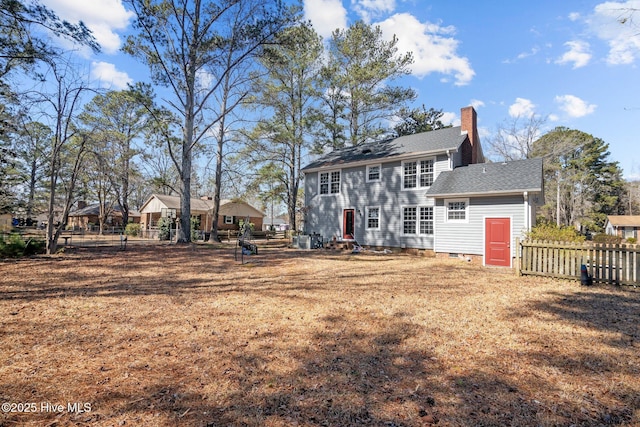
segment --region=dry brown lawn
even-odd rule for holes
[[[628,287],[582,287],[576,282],[514,276],[511,270],[487,268],[457,260],[424,258],[401,255],[357,255],[320,251],[304,252],[281,248],[264,249],[243,265],[234,260],[232,247],[186,246],[131,247],[127,251],[78,249],[59,256],[0,262],[0,402],[9,403],[0,414],[0,426],[339,426],[360,425],[383,426],[543,426],[640,425],[640,292]]]

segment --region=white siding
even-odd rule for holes
[[[437,200],[435,214],[436,239],[435,246],[436,252],[484,255],[484,218],[511,218],[512,257],[515,249],[515,237],[522,238],[526,230],[525,223],[525,209],[523,196],[495,196],[493,197],[483,197],[469,198],[468,223],[447,223],[445,219],[446,211],[443,198]]]

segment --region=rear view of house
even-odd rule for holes
[[[320,233],[325,239],[354,240],[364,246],[426,249],[444,253],[484,256],[485,263],[494,264],[495,254],[486,256],[486,229],[493,230],[501,226],[509,234],[500,237],[504,242],[501,265],[510,265],[514,239],[530,228],[536,205],[542,201],[542,161],[537,159],[503,164],[484,163],[484,157],[477,130],[476,112],[471,106],[461,109],[461,126],[448,128],[390,139],[335,151],[320,158],[303,168],[305,176],[305,233]],[[494,218],[509,219],[509,223],[500,225],[485,220]],[[489,236],[489,241],[498,237],[497,231]]]

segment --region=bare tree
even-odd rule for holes
[[[154,82],[169,88],[170,97],[163,99],[165,106],[175,112],[181,119],[182,139],[179,156],[171,156],[180,176],[181,210],[178,242],[190,243],[191,213],[191,177],[194,148],[205,140],[228,112],[228,108],[217,110],[208,110],[212,96],[221,88],[228,73],[258,52],[262,46],[271,42],[275,34],[291,22],[292,17],[289,10],[280,2],[264,2],[260,0],[224,0],[213,2],[201,0],[127,0],[137,16],[133,26],[138,32],[128,38],[124,51],[139,58],[149,66]],[[228,51],[236,52],[230,62],[226,60]]]
[[[517,116],[509,120],[505,120],[502,124],[498,126],[496,131],[488,140],[488,155],[499,160],[508,161],[532,158],[533,154],[534,142],[542,136],[541,131],[546,121],[545,117],[532,114],[527,117]]]
[[[74,201],[74,190],[80,174],[82,162],[86,153],[88,134],[79,132],[76,121],[82,98],[90,89],[86,81],[76,75],[74,65],[61,61],[59,62],[50,62],[48,71],[49,77],[41,90],[33,95],[35,104],[41,108],[41,113],[51,121],[51,128],[53,132],[49,157],[49,193],[46,234],[46,254],[56,253],[59,236],[67,221],[69,212]],[[55,224],[55,214],[59,202],[61,209],[59,222]],[[57,194],[60,187],[62,200],[58,201]]]

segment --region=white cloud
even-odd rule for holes
[[[125,10],[121,0],[87,0],[83,1],[75,0],[42,0],[43,4],[53,10],[62,19],[71,22],[75,22],[82,21],[91,31],[105,53],[113,53],[117,52],[121,45],[121,41],[117,31],[126,29],[133,16],[133,12]]]
[[[102,87],[106,87],[121,90],[126,89],[128,83],[132,83],[134,81],[127,75],[129,74],[117,70],[114,64],[94,61],[91,65],[91,77],[100,81]]]
[[[384,35],[389,39],[395,34],[398,39],[398,48],[400,52],[413,52],[415,62],[412,66],[412,73],[420,78],[432,73],[441,73],[455,78],[455,85],[460,86],[468,84],[475,74],[467,58],[460,56],[456,53],[460,42],[451,36],[455,33],[455,28],[451,26],[443,27],[436,24],[423,23],[413,16],[407,13],[396,14],[377,24],[382,30]]]
[[[396,4],[395,0],[351,0],[352,6],[356,13],[361,17],[363,21],[369,23],[377,17],[385,13],[391,13],[395,10]]]
[[[581,17],[580,13],[576,12],[573,12],[568,15],[569,20],[573,21],[577,21]]]
[[[333,31],[337,29],[343,29],[347,27],[347,12],[343,5],[341,0],[304,0],[304,14],[306,19],[311,21],[315,30],[326,40],[329,39]]]
[[[443,124],[448,125],[450,124],[454,126],[459,126],[460,124],[460,119],[456,113],[450,112],[443,112],[442,116],[441,116],[440,120]]]
[[[612,65],[629,64],[633,63],[640,54],[640,37],[638,37],[638,29],[630,19],[632,14],[640,8],[640,0],[629,0],[625,2],[617,2],[611,1],[600,3],[594,9],[594,14],[585,21],[596,34],[599,38],[607,42],[609,46],[609,53],[606,62]]]
[[[560,96],[556,96],[554,100],[559,106],[560,109],[568,115],[573,118],[579,118],[585,116],[594,112],[597,106],[594,104],[589,104],[583,100],[575,96],[571,95],[564,95]]]
[[[516,117],[526,117],[528,118],[535,114],[535,106],[530,100],[522,98],[516,98],[515,103],[510,106],[508,110],[510,116],[515,118]]]
[[[474,107],[476,110],[481,107],[485,107],[485,103],[483,101],[475,99],[473,99],[470,101],[470,105]]]
[[[570,41],[563,44],[569,48],[569,49],[562,57],[555,61],[556,63],[560,64],[573,63],[573,70],[587,65],[589,62],[592,56],[589,52],[589,43],[582,41],[578,40],[576,41]]]

